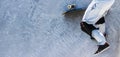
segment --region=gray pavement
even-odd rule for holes
[[[106,18],[106,31],[108,35],[107,41],[110,43],[110,48],[104,52],[98,55],[94,55],[94,53],[97,49],[97,42],[90,39],[90,38],[88,35],[81,31],[80,27],[80,23],[85,10],[73,12],[64,16],[62,14],[64,11],[64,6],[70,1],[64,0],[0,0],[0,57],[119,57],[119,45],[120,39],[119,41],[120,29],[120,25],[119,27],[120,21],[120,10],[119,12],[120,6],[120,0],[116,0],[116,1],[108,14],[105,18]],[[81,0],[80,3],[81,6],[87,7],[91,0]]]

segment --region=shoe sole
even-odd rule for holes
[[[100,52],[94,55],[96,55],[100,54],[110,48],[110,46],[106,48]]]

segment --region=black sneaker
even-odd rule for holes
[[[97,54],[102,52],[109,48],[109,44],[107,42],[103,45],[99,45],[98,50],[93,54]]]

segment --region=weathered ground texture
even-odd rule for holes
[[[82,32],[80,28],[80,24],[84,11],[78,11],[70,13],[65,16],[62,15],[63,11],[64,13],[64,8],[67,3],[72,3],[68,0],[69,1],[61,0],[0,0],[0,57],[119,57],[118,54],[120,54],[119,52],[120,30],[120,0],[116,0],[110,11],[106,17],[106,31],[108,35],[107,41],[111,44],[110,48],[104,52],[98,55],[94,55],[94,53],[97,49],[97,42],[93,40],[91,40],[89,36],[83,32]],[[79,4],[82,8],[86,8],[91,1],[92,0],[80,0],[82,1],[77,0]]]

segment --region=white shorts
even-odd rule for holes
[[[84,15],[82,21],[87,23],[90,24],[95,24],[100,18],[104,16],[109,9],[110,9],[114,2],[114,0],[93,0],[90,4],[86,10]]]

